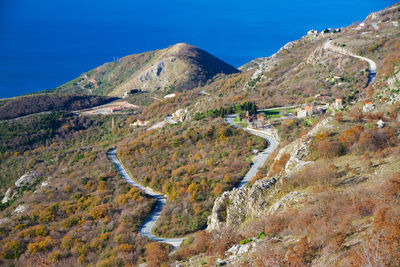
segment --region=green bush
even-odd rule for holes
[[[261,239],[267,236],[266,235],[263,231],[261,232],[257,235],[257,239]]]
[[[244,239],[240,241],[240,245],[242,245],[252,242],[253,240],[249,238],[245,238],[247,239]]]

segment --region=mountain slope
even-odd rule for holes
[[[78,78],[55,89],[56,92],[65,93],[80,93],[117,96],[121,96],[133,89],[140,89],[149,91],[153,91],[173,89],[180,90],[191,89],[199,85],[204,83],[217,74],[221,73],[228,74],[240,72],[237,69],[215,57],[203,50],[193,46],[184,43],[180,43],[165,49],[148,52],[124,57],[115,62],[107,63],[95,69],[83,74]]]

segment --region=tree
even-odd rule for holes
[[[147,266],[152,267],[167,266],[168,256],[168,252],[166,248],[162,245],[159,243],[152,242],[154,243],[149,243],[145,246],[146,250],[145,254],[146,258]]]

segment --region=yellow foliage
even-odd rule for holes
[[[71,193],[72,191],[72,187],[70,185],[66,185],[65,187],[64,185],[64,191],[67,193]]]
[[[73,246],[74,240],[71,236],[67,235],[65,235],[62,240],[61,243],[60,248],[66,250],[68,250]]]
[[[101,242],[102,241],[105,241],[109,239],[110,235],[110,233],[108,232],[104,233],[102,233],[99,238]]]
[[[104,204],[97,206],[93,208],[90,212],[90,213],[94,220],[101,219],[99,218],[104,218],[107,214],[108,210],[110,207],[110,205],[108,204]]]
[[[121,194],[117,196],[116,199],[117,204],[120,206],[124,205],[127,201],[127,199],[126,194]]]
[[[325,131],[323,132],[318,133],[315,137],[315,140],[318,142],[324,141],[329,135],[329,133]]]
[[[224,182],[228,183],[231,182],[231,178],[230,173],[229,175],[228,173],[224,175]]]
[[[48,233],[45,227],[41,225],[37,225],[26,229],[22,231],[18,234],[18,237],[22,238],[27,237],[31,237],[44,236]]]
[[[214,188],[213,191],[214,196],[218,196],[222,194],[224,190],[223,186],[222,185],[218,183]]]
[[[44,238],[38,237],[36,238],[36,242],[28,244],[28,252],[32,253],[32,254],[36,253],[40,251],[46,252],[51,249],[54,245],[55,244],[55,240],[51,239],[52,238],[48,236],[43,239]]]
[[[18,231],[18,230],[23,228],[27,225],[25,224],[18,224],[16,225],[15,225],[13,229],[14,231]]]
[[[61,252],[58,250],[55,251],[50,253],[47,258],[49,262],[56,263],[60,260],[61,256]]]
[[[119,251],[120,251],[128,253],[133,251],[134,247],[133,245],[127,244],[122,244],[118,246]]]

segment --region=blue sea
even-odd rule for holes
[[[120,0],[67,0],[0,0],[0,98],[15,96],[45,89],[51,89],[68,81],[93,68],[122,56],[167,47],[179,42],[184,42],[200,47],[234,66],[238,67],[255,58],[269,56],[286,43],[299,38],[312,28],[319,30],[330,27],[348,26],[352,23],[363,20],[371,12],[382,9],[397,2],[386,0],[352,0],[310,1],[288,0],[284,1],[258,0],[202,0],[192,1],[184,0],[154,1]]]

